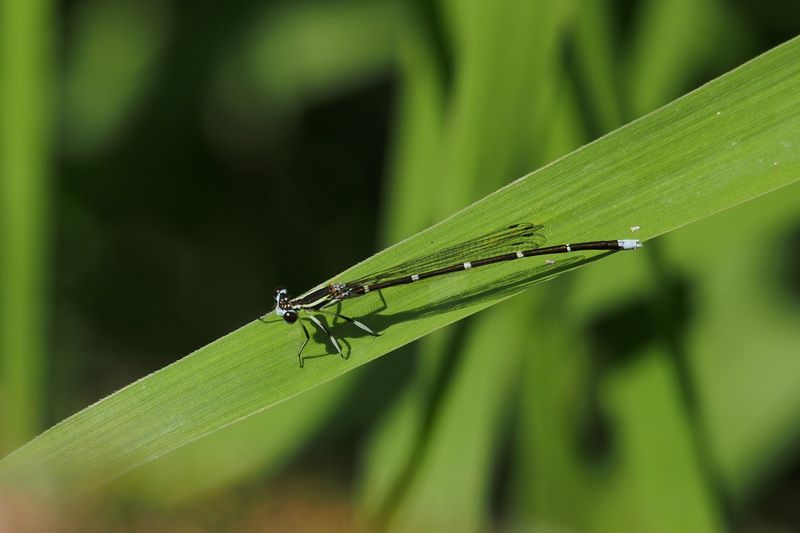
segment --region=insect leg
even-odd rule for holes
[[[348,322],[352,323],[356,326],[365,331],[371,335],[376,337],[381,335],[381,333],[376,332],[363,323],[350,317],[349,317],[337,312],[318,309],[317,312],[325,313],[331,316],[338,317]]]
[[[300,368],[303,368],[304,364],[304,360],[302,356],[302,352],[310,340],[310,336],[308,331],[304,324],[303,325],[301,321],[301,326],[305,336],[305,340],[298,353],[298,357]]]
[[[314,316],[310,314],[307,316],[311,320],[326,334],[327,334],[332,344],[341,357],[347,359],[347,356],[343,352],[337,340],[328,330],[322,323],[321,321]]]

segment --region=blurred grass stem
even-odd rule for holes
[[[51,110],[50,93],[52,69],[51,46],[53,11],[49,0],[0,0],[0,380],[0,451],[7,452],[30,438],[41,429],[42,403],[43,348],[45,233],[47,214],[49,156],[51,145]]]

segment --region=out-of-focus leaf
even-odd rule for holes
[[[79,4],[70,25],[68,55],[65,62],[64,83],[64,138],[68,151],[77,154],[88,154],[112,142],[135,113],[147,90],[157,75],[157,65],[166,43],[170,14],[165,3],[159,0],[133,1],[129,0],[86,1]]]

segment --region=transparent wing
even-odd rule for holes
[[[437,251],[431,254],[418,256],[410,260],[365,277],[343,283],[347,287],[373,284],[378,282],[410,275],[423,273],[467,261],[473,261],[512,252],[540,248],[547,239],[539,232],[544,226],[527,223],[517,223],[445,249]]]

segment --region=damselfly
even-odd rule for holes
[[[285,288],[277,288],[274,293],[276,314],[286,322],[292,324],[305,317],[327,335],[333,347],[343,358],[347,358],[337,340],[314,313],[326,314],[351,323],[374,337],[380,334],[361,322],[327,308],[343,301],[392,287],[409,284],[440,276],[529,257],[560,254],[588,250],[611,251],[641,249],[641,241],[632,239],[584,242],[543,247],[546,238],[539,232],[543,226],[527,223],[518,223],[429,255],[418,257],[380,272],[350,282],[332,283],[312,290],[295,298],[289,297]],[[304,366],[303,352],[310,339],[308,328],[300,321],[306,339],[298,352],[300,368]],[[548,259],[547,264],[555,263]]]

